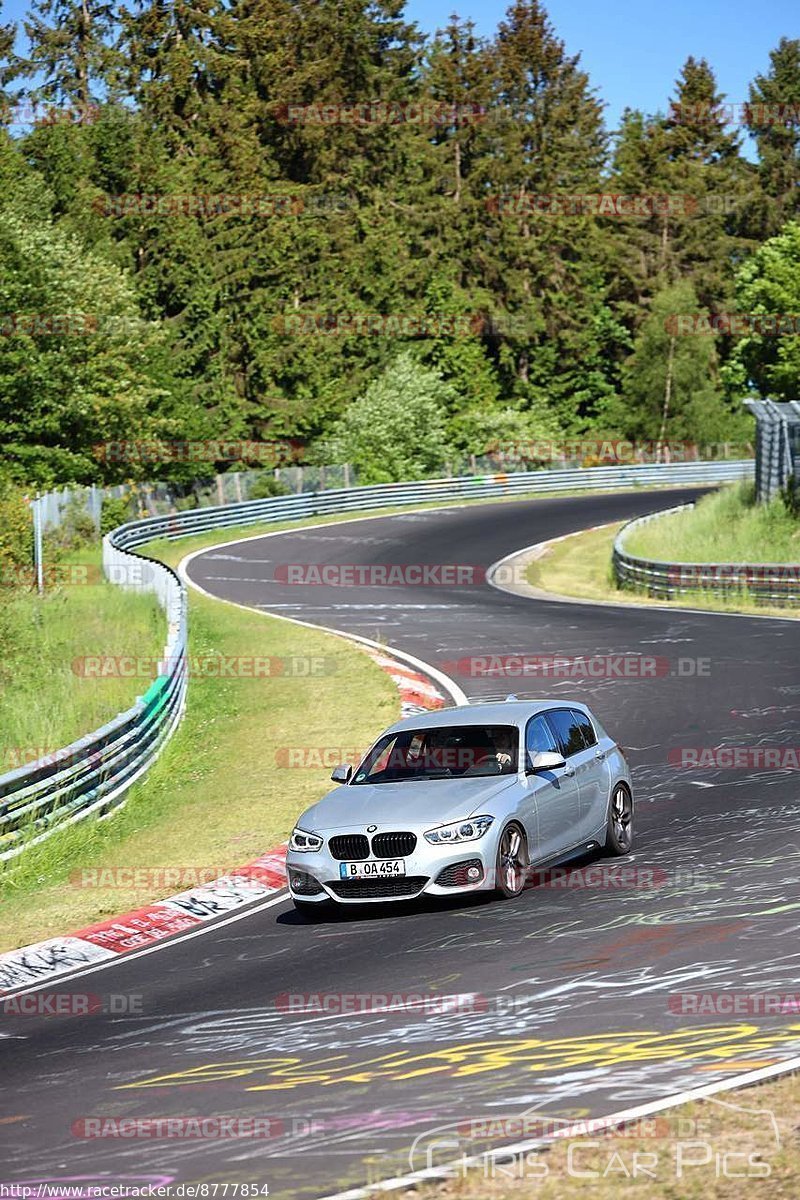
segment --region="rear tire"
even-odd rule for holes
[[[605,847],[608,853],[618,856],[626,855],[632,850],[634,842],[634,807],[632,794],[626,784],[618,783],[614,788],[610,805]]]
[[[499,842],[496,864],[496,895],[501,899],[509,899],[518,896],[525,887],[529,868],[529,854],[524,832],[517,823],[512,822],[504,829]]]

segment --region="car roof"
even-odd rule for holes
[[[397,722],[388,728],[386,732],[395,732],[408,729],[437,728],[459,725],[521,725],[537,713],[555,708],[574,708],[591,715],[587,706],[581,701],[560,697],[525,700],[511,700],[480,703],[456,706],[414,714]]]

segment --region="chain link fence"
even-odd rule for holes
[[[52,531],[79,515],[86,515],[100,532],[103,503],[108,500],[128,501],[128,520],[175,514],[199,508],[224,506],[266,497],[265,481],[272,481],[276,492],[289,495],[312,494],[366,485],[351,464],[315,465],[303,463],[272,468],[235,471],[201,477],[189,484],[170,482],[134,482],[105,487],[95,486],[65,488],[42,495],[36,500],[44,532]],[[541,440],[504,446],[489,454],[467,456],[447,462],[444,476],[453,479],[502,473],[513,474],[606,466],[670,465],[670,449],[665,447],[666,462],[654,462],[654,448],[624,441],[578,438],[563,442]],[[722,443],[707,446],[681,445],[672,451],[673,463],[722,462],[753,453],[753,446]]]

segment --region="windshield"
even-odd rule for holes
[[[410,730],[386,735],[378,742],[358,769],[352,782],[356,785],[462,777],[477,777],[513,774],[517,770],[518,756],[518,730],[512,726],[484,726],[471,725]]]

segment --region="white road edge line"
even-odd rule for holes
[[[654,611],[698,614],[704,616],[719,616],[757,620],[796,622],[800,618],[776,615],[733,612],[720,609],[699,609],[685,606],[650,603],[645,604],[632,600],[601,600],[553,593],[528,583],[509,585],[498,582],[495,577],[501,569],[537,551],[543,552],[551,546],[583,533],[608,528],[619,523],[614,521],[579,530],[530,545],[506,555],[489,566],[486,572],[486,582],[497,590],[523,598],[562,604],[636,609],[640,611]]]
[[[612,1127],[695,1100],[800,1069],[800,1057],[678,1093],[668,1097],[603,1117],[592,1119],[593,1125]],[[477,1165],[501,1154],[521,1153],[557,1140],[553,1136],[513,1144],[467,1159],[376,1182],[367,1186],[329,1195],[320,1200],[365,1200],[376,1193],[393,1191],[414,1186],[418,1183],[452,1176],[456,1167],[461,1168],[465,1165]],[[466,696],[454,681],[422,660],[367,638],[247,606],[231,601],[222,601],[251,612],[255,611],[303,626],[320,629],[346,639],[357,641],[403,658],[436,678],[454,696],[464,696],[455,703],[468,703]],[[275,536],[292,531],[283,530],[236,539],[190,553],[181,560],[177,571],[186,584],[212,599],[220,600],[190,578],[187,571],[188,564],[209,549],[223,548],[240,542]],[[511,553],[490,566],[486,575],[487,583],[501,591],[511,591],[496,582],[493,577],[499,567],[518,557],[551,543],[542,542]],[[648,606],[610,602],[584,601],[564,597],[560,603],[592,603],[617,607],[656,608],[672,611],[668,606]],[[711,610],[685,609],[705,615],[749,616],[731,613],[719,614]],[[331,523],[323,523],[302,529],[327,528]],[[569,534],[550,541],[558,541],[573,535]],[[559,1138],[570,1135],[567,1129]],[[764,617],[759,619],[793,619]],[[387,519],[374,516],[365,519]]]
[[[72,972],[52,977],[20,990],[0,993],[0,1005],[7,1001],[39,990],[45,987],[54,988],[78,978],[120,964],[127,963],[155,952],[209,933],[289,899],[288,889],[282,888],[279,893],[244,910],[231,915],[214,923],[208,923],[189,931],[163,940],[140,950],[117,955],[113,958],[84,967]]]
[[[359,643],[400,659],[429,675],[447,691],[456,705],[469,704],[469,699],[455,681],[432,665],[406,652],[363,636],[291,617],[266,609],[259,609],[214,595],[188,575],[188,566],[193,560],[213,550],[223,549],[246,541],[290,535],[296,531],[289,529],[251,535],[243,538],[236,538],[191,552],[182,559],[177,568],[180,578],[189,586],[210,599],[236,607],[248,612],[292,623],[302,627],[319,630],[349,641]],[[297,530],[303,532],[367,520],[392,519],[391,517],[371,515],[367,517],[356,517],[341,521],[299,526]],[[442,508],[421,510],[425,512],[442,511],[453,506],[442,506]],[[406,513],[394,514],[402,517]]]
[[[193,552],[185,556],[178,565],[178,574],[187,585],[216,602],[228,604],[253,614],[273,618],[331,634],[347,640],[363,644],[406,662],[437,681],[450,695],[456,705],[469,703],[468,697],[451,678],[431,665],[407,653],[359,635],[344,633],[338,630],[244,605],[213,595],[189,577],[185,569],[192,559],[207,552],[258,538],[291,534],[294,530],[282,530],[225,541]],[[226,918],[174,936],[150,946],[47,979],[19,990],[3,992],[0,1001],[8,1000],[35,992],[43,988],[57,986],[113,966],[118,963],[127,962],[209,933],[290,899],[288,889],[282,887],[277,895]],[[300,526],[304,530],[328,527],[332,524],[345,524],[349,521]],[[351,520],[382,519],[375,515],[365,518],[358,517]]]
[[[260,538],[279,536],[293,530],[281,530],[233,539],[194,551],[182,559],[178,566],[178,573],[185,583],[209,598],[245,610],[332,634],[344,639],[361,643],[402,659],[428,673],[445,687],[457,704],[469,703],[468,698],[452,679],[424,661],[371,639],[254,608],[215,596],[189,577],[186,568],[193,559],[209,551]],[[800,1070],[800,1056],[693,1089],[685,1090],[665,1098],[592,1120],[593,1125],[612,1127],[689,1102]],[[364,1200],[374,1194],[412,1187],[421,1182],[451,1177],[457,1168],[476,1166],[500,1155],[523,1153],[569,1136],[570,1129],[545,1138],[514,1143],[479,1155],[381,1181],[363,1187],[332,1194],[319,1200]],[[209,933],[286,901],[289,897],[287,891],[214,923],[139,950],[33,986],[5,996],[29,994],[54,983],[60,984],[158,951]],[[498,584],[493,577],[498,568],[516,558],[564,538],[534,544],[505,556],[487,568],[486,582],[498,590],[520,595]],[[597,601],[552,596],[555,602],[601,606],[648,608],[676,611],[667,606]],[[750,616],[749,614],[725,613],[702,609],[681,609],[703,615]],[[350,523],[346,521],[300,526],[305,530]],[[788,620],[794,619],[756,615],[755,619]],[[356,517],[350,520],[386,519],[382,516]],[[450,505],[437,509],[422,510],[432,512],[454,507]]]
[[[589,1118],[544,1137],[518,1142],[476,1155],[454,1160],[436,1167],[432,1167],[326,1196],[319,1200],[365,1200],[376,1193],[414,1187],[423,1182],[451,1178],[459,1171],[479,1166],[498,1157],[521,1154],[551,1145],[572,1137],[586,1136],[585,1125],[591,1121],[593,1132],[615,1127],[693,1101],[704,1099],[720,1092],[750,1085],[784,1074],[800,1070],[800,1056],[778,1064],[774,1064],[709,1084],[686,1090],[665,1098],[619,1111],[605,1117]]]

